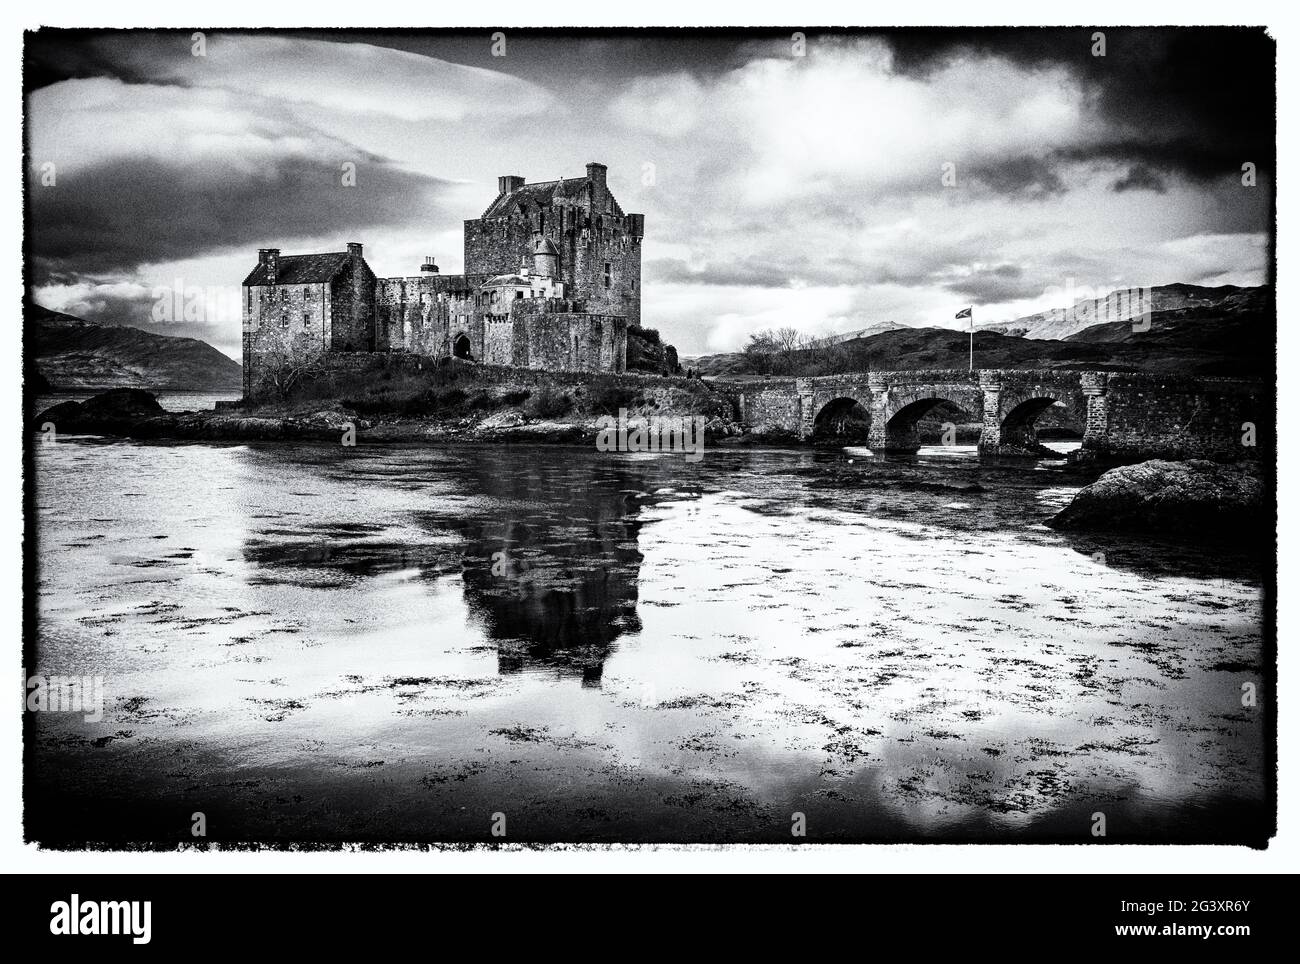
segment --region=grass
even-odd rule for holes
[[[288,412],[328,408],[345,409],[367,418],[460,418],[513,406],[532,419],[558,419],[568,416],[616,415],[621,408],[631,411],[654,409],[661,413],[735,417],[730,402],[701,382],[652,389],[630,384],[617,376],[599,376],[584,387],[534,386],[526,388],[518,384],[489,382],[477,375],[473,366],[441,365],[429,358],[421,371],[383,364],[379,358],[374,365],[363,370],[339,369],[327,372],[297,387],[290,398],[272,407]]]
[[[615,415],[621,409],[631,409],[645,402],[637,388],[623,384],[612,378],[603,378],[592,382],[587,394],[587,404],[593,413]]]

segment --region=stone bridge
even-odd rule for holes
[[[737,393],[741,419],[754,433],[814,438],[833,422],[852,414],[868,420],[867,443],[874,451],[915,452],[921,446],[917,423],[943,403],[955,406],[981,425],[978,450],[983,454],[1039,455],[1036,421],[1050,408],[1082,429],[1082,447],[1098,455],[1123,458],[1254,457],[1261,443],[1260,433],[1273,424],[1272,396],[1262,381],[1110,372],[993,369],[971,371],[951,370],[887,371],[802,378],[769,378],[743,381],[715,379]]]

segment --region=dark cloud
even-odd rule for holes
[[[1016,196],[1028,199],[1065,193],[1066,186],[1055,170],[1050,159],[1021,155],[1001,161],[980,164],[969,171],[969,178],[998,194]]]
[[[1158,193],[1165,193],[1166,187],[1164,179],[1149,167],[1143,164],[1137,164],[1130,167],[1126,174],[1111,185],[1111,189],[1117,192],[1122,192],[1130,190],[1149,190]]]
[[[1091,156],[1122,161],[1141,161],[1152,167],[1204,180],[1238,169],[1243,161],[1253,160],[1263,168],[1272,169],[1275,148],[1276,44],[1262,28],[1081,28],[902,31],[888,34],[896,72],[923,77],[966,56],[995,56],[1029,67],[1066,68],[1084,84],[1098,113],[1109,128]],[[1106,36],[1106,56],[1092,56],[1093,34],[1100,29]],[[1089,152],[1077,152],[1085,160]]]
[[[357,156],[356,187],[342,187],[341,157],[312,159],[290,155],[252,176],[237,164],[172,164],[152,158],[117,159],[60,175],[52,188],[29,181],[32,244],[38,284],[63,277],[110,274],[148,264],[189,258],[242,245],[252,249],[289,237],[337,236],[340,241],[363,240],[366,229],[387,225],[407,225],[424,218],[438,218],[437,196],[447,182],[402,170],[378,158]]]
[[[803,256],[785,257],[746,256],[733,259],[717,259],[701,267],[692,267],[683,259],[667,258],[649,260],[643,268],[646,280],[658,283],[771,288],[784,288],[803,284],[819,286],[835,286],[879,283],[895,279],[881,266],[873,266],[854,259],[839,257],[816,259]]]
[[[977,268],[967,275],[943,284],[946,289],[977,305],[998,303],[1036,297],[1043,293],[1044,287],[1042,283],[1025,277],[1024,269],[1017,264],[1005,263],[994,266]]]

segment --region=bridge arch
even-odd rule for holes
[[[883,413],[883,425],[872,433],[872,447],[889,451],[916,451],[922,446],[918,423],[937,409],[947,405],[959,411],[967,421],[979,421],[980,413],[973,399],[965,397],[964,393],[941,391],[921,391],[890,399]]]
[[[813,437],[815,441],[835,441],[844,443],[868,441],[871,422],[870,399],[865,402],[851,395],[838,395],[828,400],[817,409],[813,421]]]
[[[1068,407],[1069,399],[1060,393],[1046,389],[1040,388],[1035,390],[1011,394],[1000,399],[997,442],[1000,446],[1021,447],[1031,451],[1039,450],[1037,419],[1053,407]]]

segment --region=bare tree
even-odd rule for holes
[[[279,342],[262,356],[260,376],[280,399],[287,398],[303,381],[321,374],[326,370],[323,348],[304,331],[287,341]]]

